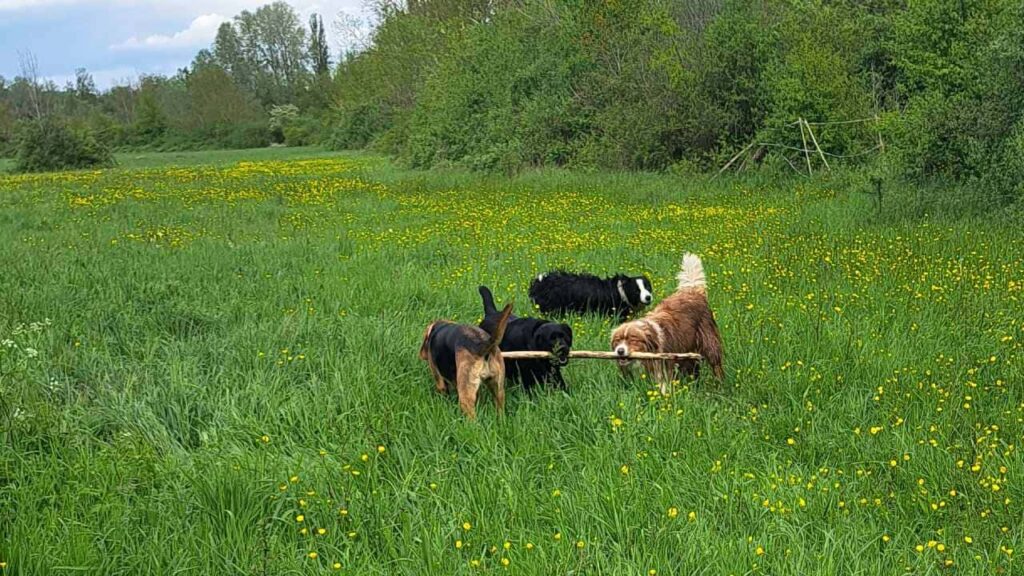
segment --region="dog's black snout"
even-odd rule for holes
[[[652,298],[649,296],[645,296],[641,299],[644,304],[648,304],[651,302]]]
[[[618,347],[616,350],[617,355],[621,356],[625,356],[626,354],[626,349],[623,347]]]

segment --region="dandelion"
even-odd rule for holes
[[[580,540],[576,542],[576,548],[581,549],[583,549],[585,546],[585,542],[582,540]]]
[[[377,447],[377,451],[380,455],[381,454],[385,453],[386,449],[387,448],[383,445],[378,445]]]
[[[506,540],[503,544],[503,548],[506,550],[508,550],[510,549],[512,545],[511,542],[507,541]]]
[[[506,567],[510,565],[510,561],[509,558],[505,557],[500,560],[502,566]]]
[[[270,441],[270,436],[265,434],[261,436],[260,439],[262,443],[269,443]]]
[[[891,539],[889,535],[887,534],[883,534],[882,539],[882,541],[888,543]]]
[[[369,455],[365,453],[360,456],[360,460],[364,462],[367,462],[369,459]]]
[[[527,542],[525,546],[525,549],[529,551],[532,551],[534,548],[535,547],[533,543],[531,542]]]
[[[560,541],[562,537],[562,536],[561,532],[557,532],[553,535],[553,539],[556,541]]]
[[[457,539],[454,544],[455,548],[457,549],[461,549],[463,546],[463,541],[459,539]]]
[[[973,538],[970,536],[964,536],[963,541],[968,544],[972,544],[973,542]]]
[[[628,465],[622,465],[619,470],[622,475],[628,475],[630,471],[630,469]]]
[[[335,570],[340,570],[342,566],[340,562],[335,562],[334,564],[333,562],[332,568]]]
[[[305,518],[304,515],[300,514],[295,517],[295,521],[299,523],[300,523],[304,522]]]
[[[762,556],[766,553],[765,552],[764,548],[761,546],[757,546],[755,550],[755,554],[758,556]]]
[[[696,512],[694,511],[690,511],[687,516],[689,522],[694,522],[696,519]]]
[[[317,530],[317,534],[323,536],[321,535],[325,535],[327,532],[328,531],[324,528],[318,528]]]
[[[787,445],[789,445],[791,446],[796,444],[796,442],[794,438],[790,437],[786,440]]]
[[[308,553],[308,557],[311,559],[315,559],[318,557],[318,553],[314,551],[312,551]]]
[[[472,529],[472,525],[469,521],[465,521],[462,525],[463,530],[468,532]]]

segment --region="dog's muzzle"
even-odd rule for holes
[[[615,352],[618,357],[618,364],[621,366],[625,366],[631,363],[632,360],[627,357],[629,353],[628,348],[624,345],[620,345],[615,348]]]
[[[564,366],[568,364],[569,358],[569,347],[561,343],[557,343],[553,348],[552,353],[554,356],[552,362],[559,366]]]
[[[642,304],[646,305],[651,303],[652,301],[652,296],[648,295],[644,295],[646,296],[641,297],[641,300]]]

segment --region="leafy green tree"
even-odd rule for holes
[[[322,18],[317,14],[311,14],[309,21],[310,32],[309,55],[309,59],[312,64],[313,73],[319,76],[329,75],[330,70],[330,51],[326,36]]]

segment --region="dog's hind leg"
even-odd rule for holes
[[[480,384],[479,380],[467,381],[461,379],[457,384],[457,388],[459,399],[460,408],[468,419],[475,420],[476,416],[475,408]]]
[[[494,398],[497,411],[500,416],[504,414],[505,400],[505,374],[504,363],[499,354],[490,359],[490,364],[489,369],[490,375],[486,380],[489,388]]]
[[[457,374],[456,385],[460,407],[467,418],[471,420],[476,420],[475,408],[480,384],[480,358],[465,350],[457,350],[456,355]]]
[[[495,400],[495,405],[498,412],[499,416],[504,414],[505,400],[505,394],[504,377],[492,377],[487,380],[487,384]]]
[[[436,373],[434,374],[436,390],[438,393],[445,394],[447,393],[447,382],[440,374]]]

